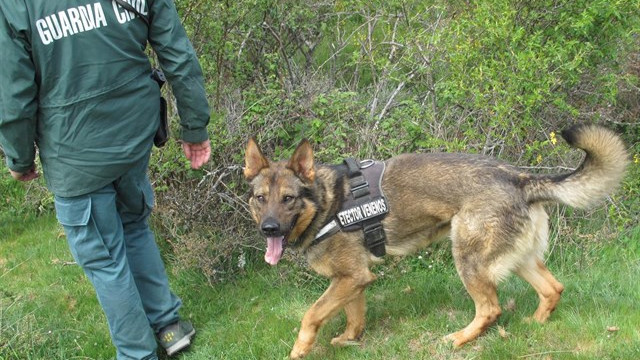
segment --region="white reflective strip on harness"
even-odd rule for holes
[[[315,239],[318,239],[328,233],[338,228],[338,224],[336,220],[332,220],[332,221],[328,223],[320,229],[320,230],[315,237]]]

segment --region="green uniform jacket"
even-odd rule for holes
[[[9,169],[23,173],[33,167],[36,143],[47,185],[54,194],[65,197],[81,195],[98,189],[115,180],[151,150],[153,136],[159,124],[159,85],[150,77],[151,67],[145,50],[147,41],[155,51],[176,99],[182,132],[181,137],[185,142],[196,143],[209,139],[206,128],[209,121],[209,109],[204,88],[202,72],[193,49],[180,22],[172,0],[126,0],[149,19],[150,27],[135,15],[109,0],[1,0],[0,5],[0,144],[3,148]]]

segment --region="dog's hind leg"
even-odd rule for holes
[[[564,287],[561,283],[557,281],[540,259],[532,259],[516,270],[517,274],[533,286],[539,297],[540,301],[539,305],[533,316],[534,320],[541,323],[545,322],[550,315],[555,309],[563,291]]]
[[[543,254],[547,247],[548,239],[548,217],[541,205],[531,207],[531,239],[527,242],[533,245],[535,249],[526,256],[523,261],[515,270],[519,276],[532,285],[539,297],[540,301],[538,308],[533,315],[532,319],[541,323],[545,321],[556,307],[559,301],[564,288],[562,284],[558,282],[544,264],[542,260]]]
[[[344,333],[332,339],[331,344],[338,346],[352,345],[361,335],[365,326],[365,321],[366,303],[364,289],[355,299],[345,305],[344,309],[346,314],[347,324]]]
[[[375,276],[367,268],[363,276],[344,276],[333,278],[329,287],[325,292],[312,306],[304,315],[298,337],[290,354],[290,358],[295,359],[302,358],[310,352],[317,336],[319,330],[323,324],[334,316],[345,307],[348,318],[351,316],[346,329],[345,334],[351,335],[351,333],[360,332],[364,325],[364,299],[363,292],[367,285],[375,280]]]
[[[475,339],[497,320],[501,313],[497,292],[497,278],[493,264],[496,260],[490,249],[491,244],[499,244],[499,239],[495,235],[497,226],[488,226],[494,224],[491,217],[482,217],[470,212],[464,216],[457,216],[452,219],[452,229],[451,233],[452,245],[452,252],[457,271],[467,291],[475,303],[475,318],[463,329],[445,336],[445,340],[452,341],[454,346],[458,347]]]

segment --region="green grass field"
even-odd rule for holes
[[[380,278],[368,291],[368,324],[361,344],[346,348],[334,348],[329,343],[332,337],[341,332],[345,320],[342,314],[326,324],[309,359],[640,359],[640,227],[617,238],[606,241],[596,249],[564,246],[554,249],[548,264],[566,289],[559,307],[546,324],[528,323],[525,318],[535,311],[537,298],[533,290],[517,277],[511,277],[499,287],[504,315],[479,340],[456,351],[440,340],[445,335],[466,325],[473,318],[473,305],[456,274],[445,244],[405,259],[388,261],[385,265],[375,269]],[[63,234],[53,215],[0,222],[0,359],[112,359],[116,354],[111,345],[105,320],[89,283],[79,267],[73,263]],[[183,316],[191,318],[198,331],[193,346],[178,359],[285,359],[293,344],[301,317],[310,304],[322,293],[327,281],[319,277],[311,276],[285,261],[273,268],[259,262],[247,265],[246,274],[233,281],[212,286],[198,271],[169,269],[174,291],[184,299]]]

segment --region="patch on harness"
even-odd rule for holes
[[[388,211],[388,206],[384,197],[380,197],[355,206],[345,210],[338,212],[337,217],[342,227],[346,227],[358,223],[368,220],[387,213]]]
[[[386,252],[385,248],[386,236],[381,221],[386,215],[391,210],[382,191],[381,185],[386,163],[369,160],[358,162],[352,158],[348,158],[343,161],[347,168],[346,175],[349,182],[349,192],[342,201],[341,208],[317,233],[312,244],[316,244],[340,231],[348,232],[363,231],[365,245],[372,254],[379,257],[384,256]]]

